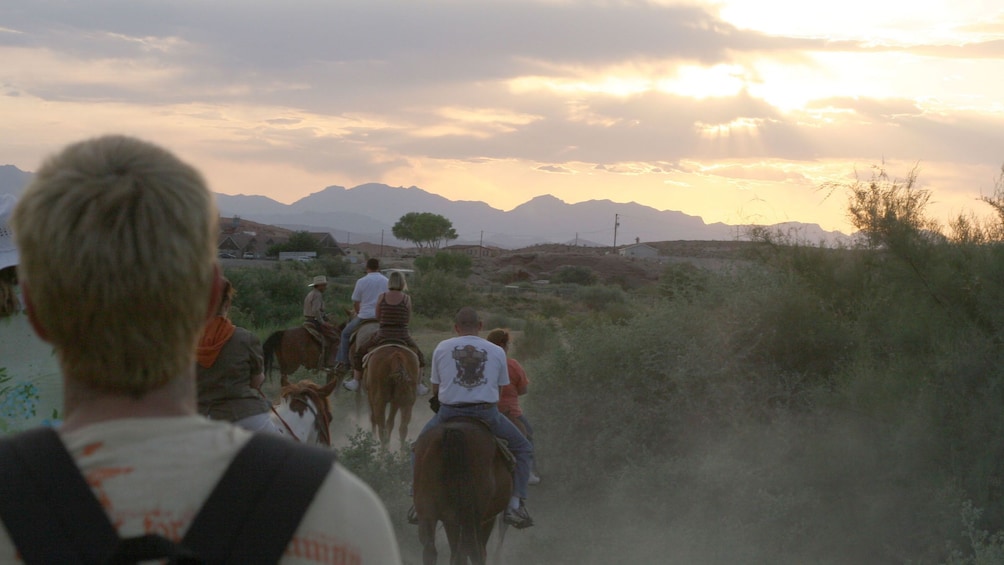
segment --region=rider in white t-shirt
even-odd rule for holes
[[[473,417],[487,422],[495,435],[504,438],[517,461],[513,496],[504,514],[504,521],[520,529],[534,524],[526,509],[525,502],[532,460],[532,445],[511,422],[497,410],[501,387],[509,384],[506,353],[502,348],[478,336],[483,325],[476,311],[469,307],[463,307],[456,314],[454,329],[459,336],[442,341],[433,352],[431,373],[432,393],[439,403],[439,409],[423,428],[421,434],[441,423],[458,416]],[[409,512],[409,522],[418,523],[413,510]]]
[[[369,258],[366,264],[366,275],[357,280],[351,297],[356,315],[346,325],[342,332],[340,344],[336,358],[336,371],[341,371],[349,367],[349,353],[351,336],[364,321],[377,319],[376,308],[379,297],[388,290],[388,278],[379,272],[380,266],[378,258]],[[358,381],[353,378],[343,381],[343,387],[354,392],[358,387]]]

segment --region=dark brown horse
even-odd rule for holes
[[[397,412],[400,411],[401,418],[399,433],[402,449],[405,445],[413,407],[416,400],[416,389],[420,374],[418,357],[411,349],[402,344],[388,343],[372,349],[365,359],[363,382],[369,402],[371,427],[373,434],[380,438],[381,444],[386,449],[394,425]]]
[[[511,471],[499,449],[492,433],[482,422],[468,418],[457,418],[433,428],[419,438],[415,445],[414,492],[415,509],[419,519],[419,538],[423,548],[423,565],[435,565],[437,558],[435,535],[437,522],[443,522],[451,550],[451,565],[484,564],[487,557],[487,543],[493,529],[496,517],[505,510],[512,492],[513,482]]]
[[[280,374],[280,383],[284,384],[288,383],[288,379],[300,366],[312,371],[322,370],[320,342],[302,326],[275,331],[263,342],[264,370],[267,376],[272,372],[273,364],[273,358],[277,363]],[[327,382],[335,381],[336,375],[331,371],[327,371]],[[339,335],[345,323],[336,326]],[[337,341],[328,346],[338,348]]]

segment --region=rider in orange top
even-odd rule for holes
[[[507,353],[507,366],[510,383],[502,387],[498,404],[498,410],[515,424],[520,427],[529,441],[533,444],[533,429],[530,423],[523,413],[519,403],[519,397],[527,393],[530,382],[524,369],[519,362],[509,355],[509,350],[512,340],[509,330],[501,328],[497,328],[490,331],[486,337],[488,341],[501,347]],[[535,461],[531,468],[528,484],[533,485],[539,484],[541,479],[536,472]]]

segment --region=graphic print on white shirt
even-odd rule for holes
[[[452,357],[456,365],[457,374],[453,382],[469,390],[488,383],[484,370],[488,355],[486,351],[469,344],[453,348]]]

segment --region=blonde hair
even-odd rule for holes
[[[35,317],[55,347],[65,375],[100,391],[140,396],[192,371],[196,344],[207,318],[216,266],[215,254],[218,214],[215,203],[200,173],[161,147],[126,136],[104,136],[69,145],[44,163],[14,209],[12,224],[20,249],[19,276],[33,307]]]
[[[408,288],[405,276],[401,271],[391,271],[388,277],[388,290],[406,291]]]

